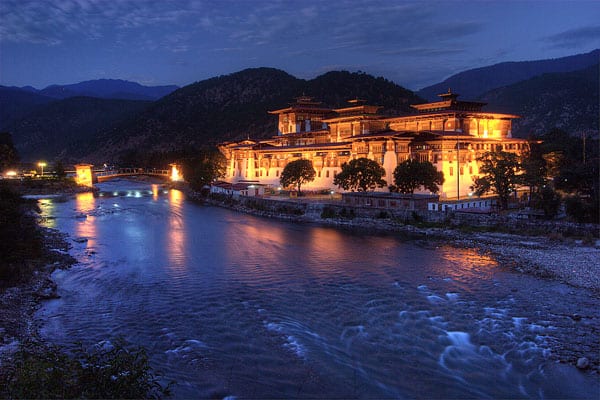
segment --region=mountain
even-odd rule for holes
[[[52,85],[37,92],[45,96],[58,99],[62,99],[79,96],[93,97],[109,99],[148,100],[156,100],[178,89],[178,86],[173,85],[165,86],[144,86],[137,83],[123,80],[111,79],[101,79],[86,81],[74,84],[64,85]]]
[[[546,73],[570,72],[583,69],[598,63],[600,59],[600,48],[588,53],[554,59],[518,62],[505,62],[485,67],[467,70],[454,75],[440,83],[424,88],[416,93],[421,97],[433,101],[438,99],[438,94],[447,92],[450,87],[454,93],[459,93],[463,99],[474,99],[493,89],[509,85]]]
[[[41,106],[49,103],[56,100],[55,99],[25,90],[19,88],[0,86],[0,130],[5,130],[7,126],[14,122],[14,121],[24,117]]]
[[[583,133],[597,136],[599,131],[599,108],[600,98],[599,87],[600,65],[597,64],[584,69],[572,72],[543,74],[524,81],[487,92],[477,99],[488,103],[487,107],[491,110],[516,114],[523,117],[513,121],[513,135],[520,137],[527,137],[531,134],[539,135],[547,132],[556,127],[574,135]]]
[[[267,111],[283,108],[297,97],[304,95],[312,96],[328,106],[339,107],[347,105],[347,100],[359,97],[371,104],[382,105],[385,111],[392,113],[407,112],[411,110],[408,105],[424,101],[411,92],[383,78],[377,78],[363,73],[331,72],[308,81],[296,78],[280,70],[269,68],[255,68],[194,83],[178,90],[154,103],[133,119],[101,134],[95,143],[90,144],[88,160],[114,160],[117,155],[142,149],[146,153],[152,151],[165,151],[216,144],[228,140],[271,137],[276,134],[277,118]]]
[[[89,142],[99,133],[141,111],[148,106],[151,102],[113,99],[104,99],[84,97],[74,97],[55,101],[39,108],[32,112],[25,118],[12,123],[6,128],[11,133],[16,147],[22,159],[33,161],[41,159],[50,160],[60,158],[67,160],[88,146]]]

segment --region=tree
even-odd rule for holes
[[[63,179],[66,177],[66,173],[63,162],[60,160],[55,163],[55,173],[58,179]]]
[[[216,179],[225,175],[226,171],[226,160],[222,153],[216,150],[211,149],[209,150],[201,150],[195,155],[181,160],[183,175],[185,179],[189,184],[192,189],[200,191],[206,185],[208,185]]]
[[[299,160],[293,161],[287,164],[282,172],[280,179],[280,184],[284,187],[292,185],[297,185],[298,193],[301,193],[301,185],[314,180],[316,173],[310,160],[300,159]]]
[[[394,181],[397,191],[401,193],[407,193],[412,194],[414,190],[422,186],[426,189],[433,193],[439,192],[439,185],[443,184],[445,180],[442,172],[437,170],[434,165],[427,161],[422,162],[417,160],[409,159],[398,165],[394,171]]]
[[[536,209],[540,209],[544,211],[544,215],[548,220],[556,216],[559,210],[561,202],[561,196],[554,189],[549,186],[544,186],[535,196],[533,203],[533,205]]]
[[[523,154],[522,159],[522,167],[524,171],[522,175],[522,184],[529,186],[529,201],[531,204],[531,200],[534,196],[534,194],[540,192],[541,188],[547,183],[546,177],[547,171],[546,161],[543,157],[540,146],[535,143],[531,143],[529,151]]]
[[[12,138],[12,135],[8,132],[0,132],[0,171],[2,171],[17,164],[19,160],[19,157],[14,145]]]
[[[499,199],[501,209],[507,209],[509,197],[512,192],[516,190],[517,185],[522,182],[522,178],[519,174],[522,169],[516,154],[502,151],[495,151],[491,152],[487,152],[477,159],[480,166],[479,171],[484,175],[481,177],[475,177],[474,182],[473,189],[478,196],[491,191],[497,195]]]
[[[365,192],[369,189],[373,189],[376,187],[382,187],[386,185],[386,181],[382,178],[385,174],[385,169],[379,165],[376,161],[366,158],[357,158],[359,159],[354,159],[347,163],[342,164],[342,170],[334,179],[333,183],[344,190],[359,191]]]

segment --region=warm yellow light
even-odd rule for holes
[[[178,181],[182,180],[182,176],[181,175],[177,165],[175,164],[171,164],[171,175],[170,179],[173,181]]]
[[[41,169],[41,174],[43,177],[44,173],[44,168],[47,164],[44,162],[38,162],[38,165]]]
[[[92,165],[88,164],[79,164],[75,166],[76,170],[76,182],[77,184],[90,187],[93,186],[92,167]]]
[[[5,173],[5,175],[8,177],[15,177],[17,174],[17,172],[12,170],[10,170]]]

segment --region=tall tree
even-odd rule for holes
[[[0,172],[6,169],[14,166],[18,163],[19,157],[14,145],[12,138],[12,135],[8,132],[0,132]]]
[[[347,163],[341,164],[342,171],[335,176],[333,183],[344,190],[359,191],[365,192],[369,189],[373,190],[377,187],[385,187],[386,181],[382,178],[385,174],[385,169],[379,165],[376,161],[366,158],[354,159]]]
[[[301,192],[301,185],[314,180],[316,173],[310,160],[304,159],[298,159],[287,164],[282,172],[280,179],[280,183],[284,187],[293,185],[297,186],[299,195]]]
[[[534,142],[530,143],[529,150],[522,155],[522,162],[521,162],[523,170],[522,179],[522,184],[529,186],[529,202],[531,205],[531,201],[535,194],[539,193],[542,187],[544,187],[547,182],[546,176],[547,174],[547,168],[546,161],[542,154],[540,145]]]
[[[201,150],[196,155],[182,159],[181,161],[184,179],[188,182],[191,188],[195,190],[202,190],[205,185],[208,185],[216,179],[225,175],[226,171],[226,161],[224,156],[217,150],[209,149],[211,150]]]
[[[66,173],[64,165],[62,161],[60,160],[58,160],[55,164],[55,166],[54,167],[56,176],[60,179],[64,179],[66,177]]]
[[[445,179],[442,172],[437,170],[433,164],[427,161],[420,161],[412,159],[408,159],[398,165],[394,171],[394,176],[395,190],[401,193],[405,193],[412,194],[418,188],[422,186],[426,189],[433,193],[437,193],[440,185],[444,184]]]
[[[520,175],[522,168],[516,154],[502,151],[495,151],[491,152],[487,152],[477,159],[480,165],[479,170],[484,176],[474,178],[473,189],[478,196],[490,192],[495,193],[499,199],[501,209],[507,209],[510,194],[516,190],[517,185],[523,181]]]

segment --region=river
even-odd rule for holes
[[[54,273],[61,298],[46,302],[37,315],[43,323],[41,333],[50,342],[67,345],[80,340],[88,346],[121,337],[147,348],[153,366],[168,380],[175,379],[175,398],[221,397],[272,398],[599,398],[598,375],[584,374],[571,365],[557,363],[555,354],[563,349],[598,351],[599,298],[586,290],[513,272],[470,249],[459,249],[434,242],[410,241],[393,236],[346,232],[326,227],[265,219],[186,201],[182,192],[145,183],[123,180],[103,183],[97,196],[85,192],[65,202],[48,199],[39,200],[46,225],[67,233],[74,239],[72,253],[81,263]],[[574,313],[584,316],[580,322],[570,318]]]

